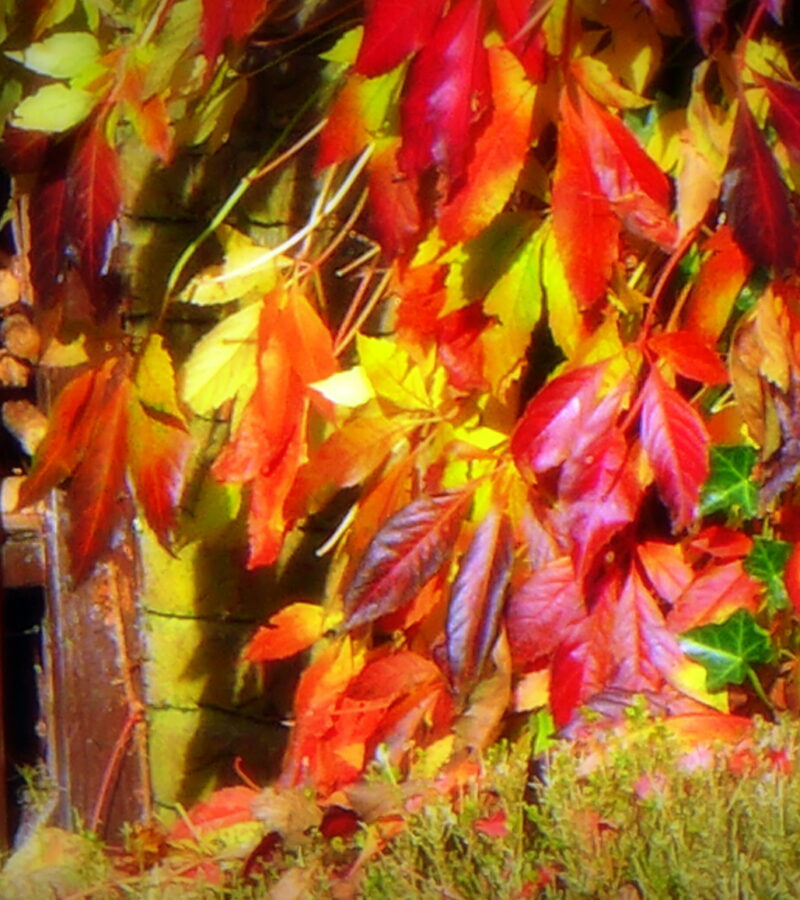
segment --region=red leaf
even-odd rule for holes
[[[577,88],[578,111],[592,168],[602,191],[627,230],[633,234],[655,243],[667,253],[674,248],[678,228],[670,217],[671,198],[669,181],[664,173],[646,153],[633,135],[621,120],[604,109],[582,89]]]
[[[400,0],[372,0],[367,5],[362,42],[355,63],[355,71],[371,78],[389,71],[428,42],[444,7],[444,0],[423,0],[411,3]]]
[[[81,374],[62,389],[50,415],[50,426],[43,442],[35,455],[33,468],[19,489],[19,506],[28,506],[69,476],[82,459],[104,395],[113,367],[113,361],[109,361],[100,369],[91,369]]]
[[[796,615],[800,617],[800,543],[796,543],[787,562],[784,575],[788,596]]]
[[[170,831],[170,839],[174,841],[191,839],[196,834],[206,834],[219,831],[227,827],[244,822],[255,821],[252,809],[253,802],[259,795],[257,791],[242,785],[218,789],[206,800],[193,806],[188,812],[187,817],[191,825],[181,818]]]
[[[61,145],[52,145],[46,153],[38,179],[31,193],[29,208],[31,244],[30,255],[30,275],[36,303],[42,307],[52,306],[55,300],[54,291],[64,264],[70,218],[64,149]]]
[[[719,385],[728,383],[729,379],[728,373],[719,356],[709,343],[692,331],[684,330],[680,331],[664,333],[648,339],[648,347],[661,358],[665,360],[680,374],[688,378],[710,385]]]
[[[666,603],[672,605],[694,579],[694,572],[685,560],[679,546],[652,541],[638,545],[637,555],[653,588]]]
[[[771,116],[779,136],[796,162],[800,162],[800,88],[790,84],[761,76],[756,73],[756,79],[766,90],[770,102]]]
[[[678,392],[669,386],[655,367],[652,368],[642,391],[641,440],[653,468],[656,484],[661,495],[671,512],[673,525],[677,529],[687,527],[695,516],[700,490],[708,475],[709,467],[708,457],[709,439],[705,426],[697,413]]]
[[[203,52],[209,63],[213,63],[222,49],[225,40],[229,37],[238,42],[248,35],[265,15],[270,0],[203,0],[203,8],[201,28]]]
[[[530,28],[530,18],[533,12],[531,0],[496,0],[495,5],[502,36],[507,42],[507,46],[519,59],[532,82],[536,84],[544,81],[547,73],[547,64],[546,45],[543,33],[540,27]]]
[[[552,198],[553,231],[569,283],[582,308],[587,308],[604,296],[613,265],[618,256],[619,224],[608,199],[601,190],[600,184],[592,165],[587,142],[586,128],[565,89],[561,97],[558,153],[553,181]],[[583,239],[587,233],[591,234],[592,240]]]
[[[68,217],[70,241],[78,252],[81,273],[95,309],[99,312],[105,311],[108,303],[102,277],[105,273],[112,247],[113,227],[121,206],[118,156],[106,139],[102,126],[99,122],[78,143],[70,163],[68,177]]]
[[[628,459],[628,445],[619,429],[613,428],[585,448],[583,465],[576,465],[567,478],[562,477],[559,482],[559,497],[563,504],[562,516],[572,543],[572,556],[577,577],[581,578],[588,572],[598,553],[605,549],[609,540],[634,519],[640,502],[642,490]]]
[[[511,835],[507,822],[507,815],[502,809],[485,818],[476,819],[473,824],[474,829],[480,834],[488,838],[495,839],[503,839]]]
[[[464,174],[473,147],[474,129],[487,114],[490,91],[490,82],[486,51],[484,47],[485,4],[480,0],[457,0],[445,17],[439,22],[431,38],[412,62],[406,84],[406,93],[401,104],[402,145],[398,158],[401,169],[414,177],[434,164],[441,168],[447,187],[446,194]]]
[[[719,559],[728,559],[741,558],[749,554],[752,548],[752,538],[739,531],[719,525],[711,525],[699,532],[689,545],[693,549]]]
[[[480,336],[490,321],[483,312],[481,301],[476,302],[455,310],[437,321],[437,341],[439,358],[447,370],[453,386],[462,391],[479,390],[486,389],[487,383],[483,374],[484,354]]]
[[[654,600],[634,569],[628,577],[615,609],[614,622],[611,639],[616,666],[614,682],[616,686],[635,691],[660,688],[664,681],[668,681],[685,659],[674,634],[667,629],[663,616]]]
[[[575,369],[553,379],[531,399],[511,438],[511,450],[517,465],[523,473],[527,470],[541,472],[561,464],[572,454],[578,434],[584,432],[586,419],[597,405],[597,397],[606,365],[606,361]]]
[[[450,557],[469,496],[462,493],[449,493],[415,500],[394,514],[375,535],[359,565],[345,595],[344,608],[348,627],[352,628],[371,622],[409,602],[422,587]]]
[[[451,682],[460,696],[465,696],[479,679],[497,638],[500,618],[513,557],[511,528],[507,517],[493,506],[477,527],[469,547],[461,561],[450,595],[445,627],[447,655]]]
[[[570,557],[560,557],[534,572],[511,596],[505,612],[505,619],[512,655],[517,665],[527,668],[543,657],[549,657],[575,624],[585,618],[586,611]]]
[[[73,579],[78,583],[88,576],[101,555],[108,547],[122,514],[121,498],[124,494],[124,480],[127,456],[128,414],[132,385],[128,377],[128,359],[122,359],[117,362],[92,423],[92,429],[82,458],[69,485],[67,501],[70,512],[70,528],[67,541]]]
[[[723,203],[736,240],[744,251],[758,264],[775,268],[780,274],[792,267],[795,261],[795,224],[790,203],[788,189],[783,181],[775,159],[745,101],[740,101],[734,127],[726,173],[723,180]]]
[[[476,235],[502,210],[511,194],[525,160],[530,144],[532,112],[535,91],[525,78],[521,68],[513,55],[500,46],[488,49],[493,105],[491,117],[475,143],[474,155],[469,164],[465,184],[441,211],[439,225],[442,238],[450,244],[468,240]]]
[[[177,507],[182,495],[187,462],[193,442],[183,425],[170,418],[155,415],[144,407],[137,397],[133,396],[130,401],[128,439],[128,464],[136,495],[148,524],[163,545],[167,546],[175,525]]]
[[[763,594],[763,585],[744,571],[741,559],[732,562],[715,565],[700,574],[675,601],[666,619],[670,630],[677,634],[702,625],[722,622],[736,610],[742,608],[755,613]]]
[[[14,175],[37,172],[41,169],[45,162],[48,151],[51,146],[51,140],[49,136],[40,132],[17,128],[7,125],[2,132],[2,140],[0,140],[0,164],[7,173]],[[59,156],[63,155],[63,149],[59,147]]]
[[[421,226],[422,220],[416,194],[416,180],[400,173],[396,157],[398,142],[392,139],[375,151],[370,159],[368,169],[369,209],[377,239],[388,257],[404,256],[414,249]]]

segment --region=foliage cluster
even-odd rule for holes
[[[252,637],[245,658],[263,668],[308,650],[280,784],[312,785],[323,797],[357,780],[377,755],[399,768],[422,746],[443,761],[494,740],[507,714],[549,707],[558,727],[568,727],[584,704],[610,712],[636,694],[675,716],[716,710],[707,727],[718,730],[729,711],[796,710],[800,560],[796,495],[799,367],[796,211],[800,157],[800,92],[793,29],[782,0],[692,0],[684,10],[663,0],[371,0],[361,25],[349,19],[350,5],[281,7],[260,0],[44,1],[6,4],[2,12],[4,161],[14,179],[14,218],[23,307],[42,335],[40,366],[80,366],[56,401],[20,496],[23,505],[64,483],[69,509],[72,576],[80,581],[100,565],[130,509],[163,545],[176,549],[231,520],[246,522],[248,567],[285,564],[308,518],[347,496],[351,506],[319,552],[332,555],[324,597],[305,597],[281,609]],[[149,158],[157,173],[224,145],[253,78],[246,50],[264,45],[280,58],[279,24],[285,34],[329,36],[320,54],[320,93],[299,111],[173,265],[160,293],[131,301],[115,257],[117,230],[144,184],[120,163],[121,147]],[[287,191],[280,174],[313,145],[315,187],[304,225],[271,242],[247,200],[256,183]],[[202,309],[210,325],[186,354],[172,339],[168,317],[175,308]],[[206,267],[199,252],[211,247],[218,259]]]

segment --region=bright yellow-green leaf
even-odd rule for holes
[[[243,298],[253,290],[263,294],[273,289],[277,282],[279,266],[286,263],[285,256],[270,260],[255,270],[243,275],[228,277],[228,273],[237,271],[246,267],[254,260],[265,256],[265,247],[254,242],[251,238],[227,225],[222,225],[215,233],[223,248],[224,262],[203,271],[190,282],[181,296],[181,300],[197,305],[210,305],[226,303]]]
[[[96,97],[83,89],[69,87],[60,83],[46,85],[24,100],[17,106],[12,121],[13,126],[23,129],[30,129],[53,133],[63,132],[77,125],[87,117],[95,105]]]
[[[354,62],[362,40],[363,34],[363,26],[358,26],[348,31],[339,38],[332,48],[320,54],[320,58],[329,62],[344,66],[349,66]]]
[[[255,302],[225,318],[197,343],[191,355],[184,365],[181,374],[181,394],[186,403],[199,414],[207,415],[237,394],[246,390],[251,393],[256,381],[257,333],[262,304]]]
[[[622,2],[608,3],[598,0],[590,14],[592,18],[606,26],[608,30],[599,34],[601,43],[595,55],[597,59],[605,63],[615,79],[621,82],[638,94],[644,94],[662,59],[662,39],[650,11],[636,0],[626,0]]]
[[[367,337],[363,335],[357,335],[358,357],[365,373],[378,397],[389,401],[399,408],[407,410],[430,410],[435,407],[428,390],[423,372],[399,344],[396,339]]]
[[[603,105],[622,109],[642,107],[651,102],[644,97],[628,89],[615,79],[606,63],[599,59],[589,56],[582,56],[572,62],[571,67],[572,72],[587,92]]]
[[[139,400],[145,405],[159,412],[172,417],[182,418],[176,390],[174,367],[170,355],[164,346],[163,336],[151,335],[139,360],[136,371],[135,383]]]
[[[66,19],[75,10],[76,0],[50,0],[40,12],[34,29],[34,33],[37,37],[45,33],[58,24]]]
[[[588,332],[578,309],[578,301],[570,286],[550,228],[542,225],[542,230],[548,230],[543,239],[541,280],[546,295],[548,324],[554,340],[569,359],[574,355]]]
[[[664,172],[670,172],[677,168],[681,159],[681,137],[686,127],[686,114],[684,109],[676,109],[665,112],[657,117],[650,138],[645,147],[648,154]]]
[[[51,35],[41,42],[34,43],[19,51],[8,51],[6,55],[19,62],[32,71],[55,78],[73,78],[97,60],[100,54],[100,47],[94,35],[83,32],[62,32]]]
[[[323,380],[310,384],[309,386],[332,402],[345,407],[356,407],[362,405],[375,397],[375,391],[363,367],[357,366],[350,369],[335,373]]]

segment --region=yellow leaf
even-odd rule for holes
[[[542,270],[542,282],[547,300],[547,312],[548,324],[554,340],[568,358],[572,357],[588,333],[578,308],[578,301],[571,289],[550,228],[544,225],[547,229],[547,234],[543,239]]]
[[[571,62],[571,70],[584,89],[603,105],[623,109],[644,107],[652,102],[647,99],[628,89],[615,79],[606,63],[601,60],[591,56],[581,56]]]
[[[288,261],[283,257],[270,259],[255,270],[231,277],[229,273],[246,270],[253,261],[265,256],[265,248],[246,235],[224,224],[217,230],[216,235],[224,251],[224,262],[220,265],[210,267],[191,280],[179,299],[197,305],[208,305],[228,303],[244,297],[254,291],[264,294],[273,289],[277,282],[280,267],[287,265]]]
[[[135,379],[135,383],[139,400],[146,406],[172,417],[182,418],[176,390],[174,368],[170,355],[164,346],[163,336],[151,335],[138,362]]]
[[[521,677],[514,688],[513,699],[513,707],[516,712],[523,712],[546,706],[549,702],[550,688],[550,669],[546,668],[527,673]]]
[[[356,407],[366,403],[375,396],[375,391],[362,366],[356,366],[350,369],[335,373],[327,378],[310,384],[311,388],[338,405],[348,407]]]
[[[239,393],[251,393],[255,386],[257,373],[256,361],[257,355],[256,339],[262,304],[257,302],[249,305],[224,319],[197,343],[191,355],[184,365],[181,374],[181,394],[185,402],[200,415],[207,415]]]
[[[401,409],[410,410],[432,410],[434,405],[428,391],[422,371],[412,360],[408,353],[399,345],[396,339],[376,338],[358,335],[357,340],[358,356],[364,371],[378,397],[389,401]]]

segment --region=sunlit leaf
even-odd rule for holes
[[[781,139],[791,154],[795,161],[800,161],[800,88],[782,81],[757,76],[757,81],[765,87],[770,103],[771,115]]]
[[[268,6],[268,0],[203,0],[201,33],[202,31],[203,51],[209,63],[213,63],[222,49],[227,38],[239,42],[251,32],[266,13]]]
[[[247,646],[245,653],[247,659],[254,663],[287,658],[308,648],[322,635],[326,613],[320,605],[301,602],[296,602],[282,609],[270,618],[266,625],[260,627]]]
[[[58,133],[66,131],[84,121],[92,110],[96,102],[95,96],[82,88],[68,86],[62,83],[56,83],[43,85],[33,94],[27,97],[16,106],[12,120],[15,127],[22,129],[33,129],[50,133]]]
[[[77,75],[84,69],[96,61],[100,52],[98,41],[94,35],[86,32],[59,32],[51,35],[41,42],[30,44],[21,51],[8,51],[6,55],[20,62],[31,70],[50,77],[68,79]]]
[[[663,359],[667,361],[682,376],[711,385],[727,384],[729,378],[727,370],[711,345],[695,333],[684,330],[665,333],[652,337],[648,341],[648,346]]]
[[[721,622],[736,610],[744,609],[754,613],[760,604],[764,586],[744,570],[741,559],[713,565],[701,572],[673,602],[673,607],[666,618],[672,632],[679,633],[697,626]]]
[[[385,73],[425,45],[430,38],[444,6],[444,0],[425,0],[419,3],[397,3],[392,0],[372,0],[367,5],[367,11],[362,42],[355,63],[355,70],[369,78]]]
[[[744,610],[738,610],[723,623],[693,629],[680,636],[680,645],[686,654],[702,664],[707,669],[707,686],[710,691],[718,690],[729,684],[742,684],[747,677],[754,677],[752,666],[769,662],[775,657],[769,633],[758,625],[751,614]]]

